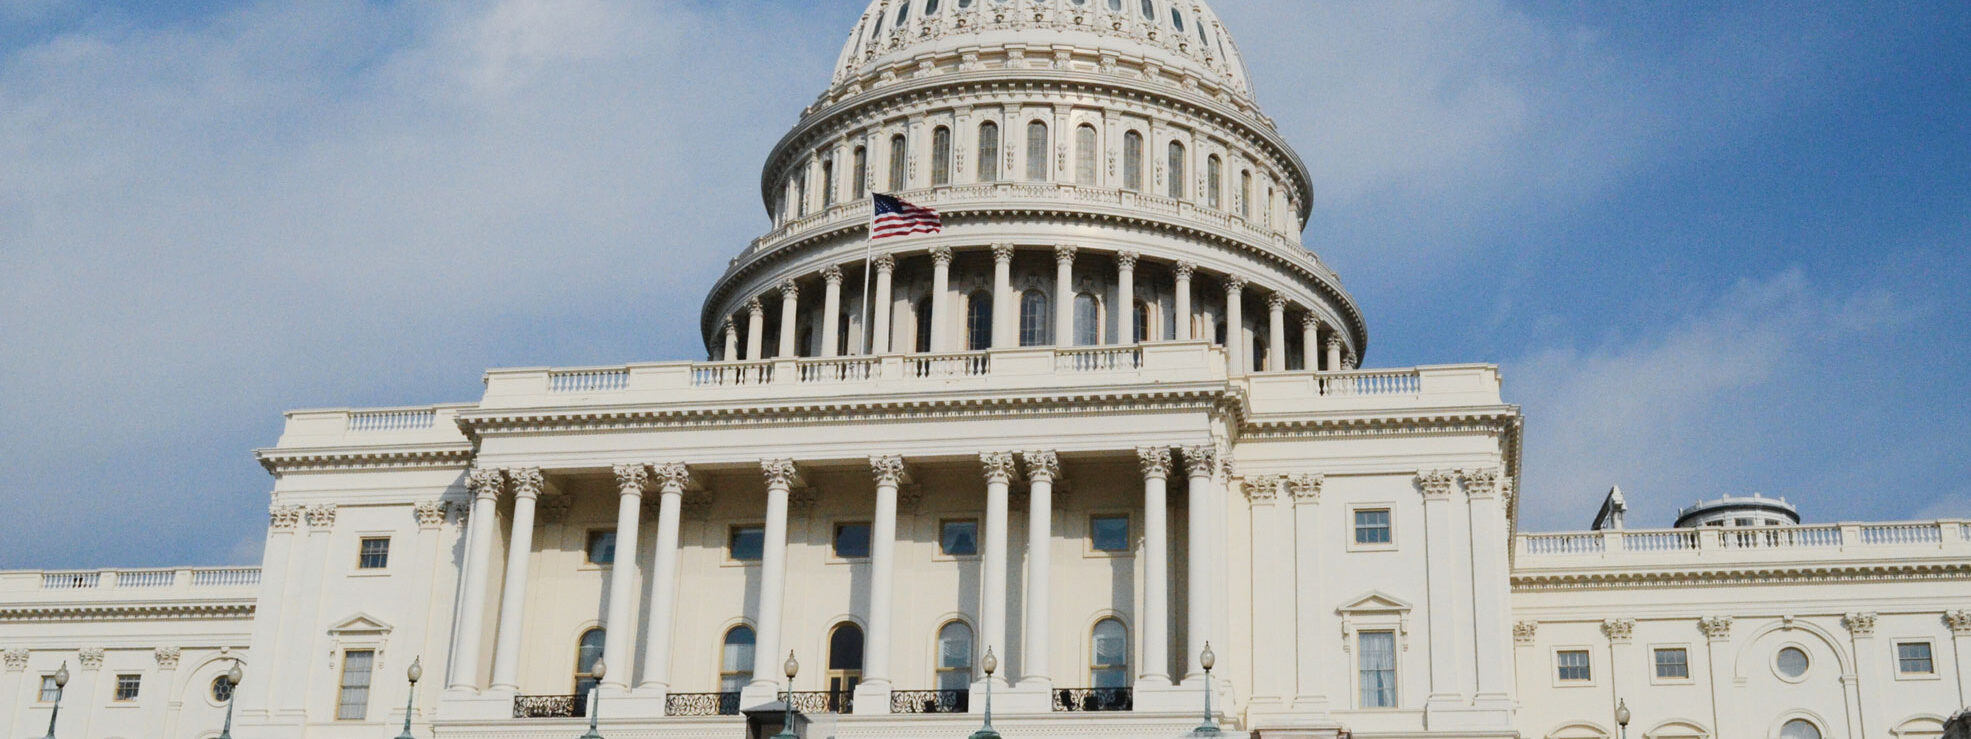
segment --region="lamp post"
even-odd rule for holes
[[[992,706],[992,678],[998,665],[998,661],[990,646],[980,662],[986,676],[986,697],[984,709],[984,724],[982,728],[970,735],[970,739],[999,739],[1000,735],[992,726],[991,712]]]
[[[799,670],[799,663],[791,649],[789,655],[783,666],[788,681],[786,693],[784,721],[782,730],[772,739],[797,739],[792,719],[793,713],[793,696],[794,679],[797,675]]]
[[[237,659],[223,677],[228,684],[227,699],[227,711],[223,727],[218,739],[230,739],[230,727],[232,719],[234,699],[237,693],[237,687],[243,678],[243,672]]]
[[[603,739],[597,729],[597,725],[599,714],[599,687],[606,673],[606,666],[603,660],[597,659],[592,668],[591,675],[595,682],[591,687],[589,691],[587,712],[590,719],[588,732],[577,739]]]
[[[1211,707],[1212,687],[1211,672],[1215,665],[1215,655],[1206,641],[1200,656],[1200,666],[1205,670],[1204,691],[1204,722],[1192,732],[1194,736],[1217,736],[1221,735],[1221,729],[1216,723]]]
[[[1618,699],[1618,705],[1615,711],[1615,719],[1619,726],[1622,739],[1626,739],[1626,728],[1632,718],[1630,710],[1626,706],[1626,701],[1623,699]]]
[[[54,677],[57,692],[54,705],[51,714],[48,732],[45,739],[55,739],[55,729],[56,721],[59,711],[60,700],[69,679],[69,674],[66,668],[65,660]]]
[[[416,739],[411,731],[411,718],[414,707],[415,691],[415,686],[422,676],[421,658],[416,658],[407,671],[407,676],[409,684],[406,712],[403,731],[397,739]]]

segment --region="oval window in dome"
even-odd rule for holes
[[[1108,5],[1108,9],[1113,12],[1121,12],[1123,8],[1122,0],[1109,0]]]
[[[896,19],[896,25],[900,28],[905,25],[908,19],[910,7],[909,2],[900,4],[898,13]]]
[[[973,0],[958,0],[957,7],[960,9],[970,8],[973,4]]]
[[[1175,30],[1182,33],[1185,29],[1183,17],[1181,10],[1172,7],[1172,22]]]
[[[1155,10],[1153,0],[1141,0],[1141,11],[1144,19],[1153,21],[1155,18]]]
[[[937,14],[940,8],[940,4],[941,0],[927,0],[924,13],[927,17]]]

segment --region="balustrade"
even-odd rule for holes
[[[852,691],[820,691],[806,692],[796,691],[791,694],[793,707],[796,712],[807,714],[848,714],[853,712],[854,695]]]
[[[680,717],[736,716],[740,714],[741,692],[716,692],[714,693],[673,693],[666,696],[666,715]]]
[[[561,393],[596,392],[622,390],[628,388],[629,374],[627,368],[613,369],[556,371],[550,374],[550,392]]]
[[[1061,349],[1056,352],[1056,370],[1069,372],[1095,372],[1139,369],[1142,365],[1142,350],[1137,347],[1105,347],[1101,348]]]
[[[767,384],[773,381],[773,368],[771,362],[729,362],[723,363],[698,364],[692,368],[691,381],[692,386],[734,386]]]
[[[541,718],[566,718],[587,717],[587,696],[568,695],[550,696],[523,696],[514,697],[512,717],[518,719]]]
[[[195,587],[255,586],[259,584],[261,577],[261,570],[257,568],[230,568],[226,569],[192,570],[191,584]]]
[[[132,571],[118,571],[116,579],[116,588],[142,588],[169,587],[175,583],[176,571],[172,570],[136,570]]]
[[[1541,534],[1527,535],[1524,540],[1527,551],[1531,554],[1590,554],[1603,552],[1605,545],[1603,536],[1598,533],[1585,533],[1583,534]]]
[[[100,580],[100,572],[50,572],[42,575],[42,589],[73,589],[94,588],[98,587]]]
[[[904,358],[907,376],[914,378],[936,378],[984,376],[989,373],[990,365],[989,355],[983,352],[940,355],[915,355]]]
[[[1079,688],[1055,690],[1053,696],[1053,710],[1059,712],[1095,712],[1128,711],[1133,710],[1133,692],[1131,688]]]
[[[1696,530],[1678,530],[1676,531],[1626,533],[1622,537],[1623,551],[1673,551],[1696,550],[1699,546],[1698,536]]]
[[[890,712],[894,714],[922,714],[965,713],[969,712],[969,690],[920,690],[916,691],[892,691]]]
[[[1816,549],[1840,550],[1858,547],[1952,545],[1971,543],[1971,523],[1956,521],[1867,524],[1719,527],[1645,531],[1598,531],[1594,532],[1521,534],[1517,538],[1521,554],[1537,556],[1598,555],[1615,552],[1636,553],[1695,552],[1712,549],[1743,550]],[[1946,541],[1946,533],[1957,533],[1955,541]]]
[[[879,360],[868,358],[847,358],[843,359],[803,360],[799,366],[799,378],[802,383],[822,383],[864,381],[880,376],[880,365]]]
[[[1801,527],[1720,528],[1720,545],[1726,548],[1744,549],[1749,548],[1784,548],[1837,547],[1843,544],[1841,528],[1834,526]]]
[[[1863,544],[1932,544],[1941,542],[1941,533],[1939,525],[1932,523],[1918,524],[1888,524],[1863,526],[1860,532]]]
[[[352,432],[378,432],[428,429],[434,427],[436,415],[435,409],[418,409],[361,411],[348,414],[348,430]]]
[[[1415,395],[1421,392],[1421,376],[1417,370],[1399,370],[1395,371],[1368,371],[1325,373],[1318,378],[1320,396],[1328,397],[1382,396],[1387,395]]]

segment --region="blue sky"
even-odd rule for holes
[[[483,368],[698,358],[697,303],[728,257],[766,227],[756,183],[765,152],[820,89],[862,2],[800,2],[164,3],[11,0],[0,4],[0,394],[0,508],[9,516],[0,568],[134,566],[256,561],[271,483],[249,452],[275,441],[284,409],[472,400]],[[1262,104],[1312,167],[1319,192],[1306,242],[1339,270],[1371,321],[1370,366],[1485,361],[1503,365],[1508,397],[1527,412],[1523,528],[1580,528],[1610,484],[1629,492],[1633,525],[1666,525],[1676,506],[1725,493],[1787,496],[1816,521],[1971,516],[1971,300],[1971,81],[1971,7],[1963,3],[1346,2],[1219,0],[1220,13],[1246,53]]]

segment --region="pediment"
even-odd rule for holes
[[[1379,614],[1406,613],[1413,610],[1413,606],[1407,601],[1381,591],[1370,591],[1337,608],[1337,612],[1343,614]]]
[[[329,633],[341,635],[386,635],[392,630],[391,626],[381,620],[363,613],[359,613],[327,629]]]

